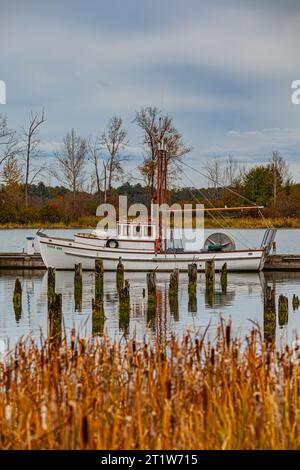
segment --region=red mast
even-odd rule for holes
[[[167,204],[168,198],[168,186],[167,182],[168,164],[167,154],[165,144],[163,140],[159,142],[158,147],[156,154],[157,178],[156,199],[157,209],[157,214],[156,227],[158,228],[158,232],[156,235],[156,251],[162,251],[162,242],[163,236],[162,231],[164,225],[165,232],[164,236],[165,244],[165,250],[166,248],[166,210],[162,215],[162,211],[160,209],[163,204]],[[164,215],[164,223],[162,221]]]

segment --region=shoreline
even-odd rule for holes
[[[282,229],[300,229],[300,218],[266,218],[266,220],[245,218],[246,219],[241,218],[239,219],[225,219],[213,221],[209,220],[205,220],[205,229],[218,229],[222,228],[227,229],[264,229],[267,225]],[[36,223],[20,224],[12,223],[0,224],[0,230],[12,230],[14,229],[18,230],[25,229],[49,229],[53,230],[60,229],[76,229],[80,230],[85,229],[90,230],[95,229],[98,219],[95,218],[95,223],[87,223],[84,221],[75,221],[67,224],[63,223]]]

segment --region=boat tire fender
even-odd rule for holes
[[[107,247],[112,248],[118,248],[119,244],[117,240],[113,239],[109,239],[108,241],[107,239],[106,245]]]

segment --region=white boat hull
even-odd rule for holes
[[[199,271],[203,271],[207,260],[214,260],[216,270],[220,270],[226,261],[228,271],[252,271],[257,272],[263,270],[264,260],[264,250],[245,250],[210,252],[200,252],[160,253],[156,254],[152,251],[117,248],[111,249],[101,246],[93,246],[67,239],[51,238],[45,235],[38,235],[38,239],[40,248],[41,255],[46,267],[54,267],[59,270],[73,270],[75,264],[81,263],[84,270],[93,270],[95,265],[95,259],[102,258],[105,271],[115,271],[120,257],[121,257],[126,271],[146,271],[157,269],[160,271],[170,271],[177,268],[181,271],[188,271],[188,264],[193,262],[197,263]]]

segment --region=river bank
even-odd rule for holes
[[[300,218],[295,218],[287,217],[285,218],[225,218],[205,219],[205,227],[206,229],[225,227],[235,229],[253,229],[264,228],[267,226],[272,226],[276,228],[300,228]],[[44,223],[38,222],[33,222],[21,224],[11,223],[0,224],[0,230],[11,229],[90,229],[94,229],[99,221],[99,218],[94,217],[80,219],[66,223],[64,222],[58,222],[54,223],[48,222]]]

